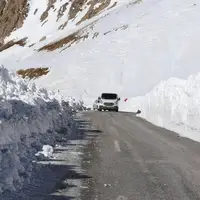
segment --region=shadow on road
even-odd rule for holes
[[[1,197],[0,195],[0,199],[5,200],[59,200],[57,199],[64,200],[70,200],[75,198],[73,197],[58,195],[52,195],[52,194],[61,190],[73,187],[77,187],[76,185],[64,184],[63,180],[71,179],[69,180],[76,179],[84,179],[91,178],[86,175],[77,172],[76,169],[77,166],[64,165],[54,164],[35,164],[34,169],[30,183],[26,185],[23,189],[15,193],[6,193]]]
[[[33,166],[30,182],[25,184],[23,188],[19,191],[15,192],[7,192],[3,194],[0,194],[0,199],[5,200],[70,200],[77,199],[75,192],[69,195],[68,192],[71,189],[80,190],[81,185],[73,184],[73,180],[80,182],[87,180],[92,178],[80,170],[83,164],[71,165],[63,159],[58,159],[54,158],[44,162],[34,163]],[[78,147],[82,147],[82,152],[87,146],[87,142],[80,142],[85,141],[98,137],[101,132],[100,130],[94,129],[89,128],[91,124],[86,120],[76,119],[73,130],[73,134],[67,136],[67,141],[60,143],[63,148],[59,148],[55,149],[54,154],[64,154],[68,152],[72,151],[76,153]],[[82,162],[84,158],[84,155],[80,155]]]

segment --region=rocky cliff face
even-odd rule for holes
[[[27,15],[28,11],[28,1],[26,0],[0,0],[0,44],[2,44],[5,37],[9,35],[12,31],[22,26],[24,20]]]

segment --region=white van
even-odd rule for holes
[[[105,110],[103,111],[107,110],[110,111],[114,111],[118,112],[119,108],[119,103],[117,103],[121,100],[120,99],[117,94],[113,93],[102,93],[100,97],[98,97],[98,100],[96,100],[93,106],[94,109],[98,109],[100,111]]]

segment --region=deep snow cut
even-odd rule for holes
[[[32,160],[36,159],[35,154],[42,149],[43,145],[49,145],[54,146],[57,141],[61,141],[64,137],[64,139],[72,133],[73,117],[76,109],[82,107],[79,103],[59,95],[54,92],[50,92],[45,89],[38,88],[32,81],[26,80],[21,78],[14,73],[9,72],[6,68],[2,67],[0,69],[0,147],[0,192],[1,192],[19,189],[23,184],[29,180],[33,168]],[[47,147],[43,149],[50,156],[52,149],[47,151]]]
[[[171,78],[167,81],[163,81],[159,84],[151,91],[144,96],[133,98],[123,103],[123,110],[126,110],[136,112],[138,109],[142,111],[139,116],[146,119],[154,124],[158,126],[163,127],[176,132],[183,136],[200,142],[200,126],[199,122],[200,110],[200,90],[199,92],[200,84],[200,72],[196,75],[189,76],[187,80],[180,79],[176,78]]]

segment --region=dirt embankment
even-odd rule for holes
[[[23,22],[27,15],[28,11],[28,0],[0,0],[0,46],[2,45],[5,38],[7,36],[13,31],[16,29],[20,28],[23,24]]]

